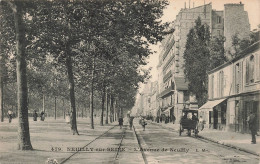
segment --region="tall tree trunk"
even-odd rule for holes
[[[17,88],[18,110],[18,120],[19,118],[18,125],[18,149],[21,150],[29,150],[33,149],[31,144],[30,137],[29,127],[28,116],[28,96],[27,79],[26,68],[25,39],[25,28],[23,22],[22,1],[15,1],[14,3],[10,3],[12,8],[13,8],[15,25],[16,37],[16,47],[17,55],[16,59],[17,75]]]
[[[120,110],[121,108],[119,103],[117,104],[117,114],[119,119],[122,116],[120,115]],[[120,101],[119,101],[120,102]]]
[[[108,93],[107,89],[105,94],[106,96],[106,117],[105,124],[108,124],[108,120],[109,108],[109,99],[107,91]]]
[[[117,100],[115,100],[114,103],[114,120],[117,121],[117,111],[116,113],[117,109]]]
[[[106,87],[103,81],[103,85],[102,98],[102,106],[101,113],[100,118],[101,116],[100,125],[103,126],[103,118],[105,105],[106,91]]]
[[[81,106],[82,112],[82,119],[84,116],[84,107]]]
[[[114,99],[113,95],[111,95],[110,102],[110,111],[112,118],[111,117],[111,122],[114,122],[114,112],[113,114],[114,110]]]
[[[65,120],[65,111],[66,113],[65,109],[64,104],[64,99],[62,99],[62,103],[63,113],[63,117]]]
[[[84,103],[85,112],[86,118],[88,116],[87,107],[86,103],[85,105]]]
[[[71,57],[69,53],[69,51],[68,42],[65,48],[66,48],[66,65],[68,73],[69,86],[70,96],[70,104],[71,102],[70,106],[72,111],[71,124],[71,129],[73,133],[73,136],[75,133],[79,135],[77,128],[76,116],[76,112],[75,97],[75,92],[74,88],[75,86],[74,82],[74,78],[72,66],[72,61]]]
[[[92,65],[91,80],[91,99],[90,103],[91,107],[90,110],[91,108],[91,129],[94,129],[94,120],[93,116],[94,112],[94,82],[95,68],[95,57],[94,55]]]
[[[79,105],[76,109],[76,117],[78,120],[78,113]],[[76,101],[76,98],[75,99]]]
[[[57,108],[56,110],[57,104],[57,99],[55,95],[55,101],[54,99],[55,103],[54,116],[54,117],[56,121],[57,112]]]
[[[93,119],[94,113],[94,104],[93,97],[94,99],[93,92],[94,92],[93,89],[93,82],[90,83],[92,83],[91,86],[90,102],[90,110],[91,114],[90,112],[91,120],[91,129],[94,129],[94,117]]]
[[[43,109],[42,109],[45,114],[45,95],[43,93],[42,106]]]
[[[2,54],[0,54],[0,118],[2,123],[4,120],[4,115],[3,100],[3,66],[4,64]]]

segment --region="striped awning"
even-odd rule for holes
[[[225,97],[224,99],[220,99],[212,101],[209,101],[199,108],[199,110],[202,110],[213,111],[213,108],[217,105],[221,103],[225,100],[227,99]]]

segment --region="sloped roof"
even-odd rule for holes
[[[188,83],[185,79],[184,77],[174,77],[175,82],[176,90],[188,90]]]
[[[251,53],[255,52],[255,51],[259,50],[260,46],[260,41],[258,41],[254,43],[245,49],[241,52],[240,53],[238,56],[219,66],[207,72],[209,74],[210,74],[219,70],[227,66],[228,65],[229,65],[246,56]]]

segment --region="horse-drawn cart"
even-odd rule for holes
[[[180,137],[183,131],[184,132],[185,128],[188,132],[188,135],[191,136],[191,132],[193,131],[195,135],[196,138],[197,136],[199,131],[198,130],[198,117],[197,119],[198,113],[198,111],[196,110],[189,110],[185,109],[187,110],[183,110],[183,116],[180,121],[180,126],[179,133]],[[191,116],[192,117],[188,117],[189,113]],[[196,113],[197,116],[196,117],[195,114]]]

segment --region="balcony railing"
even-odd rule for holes
[[[174,92],[174,86],[169,86],[171,87],[167,88],[160,93],[159,97],[161,97],[162,98],[167,96],[168,95],[169,95]]]
[[[167,81],[171,76],[172,78],[172,74],[171,69],[163,78],[163,82]]]

